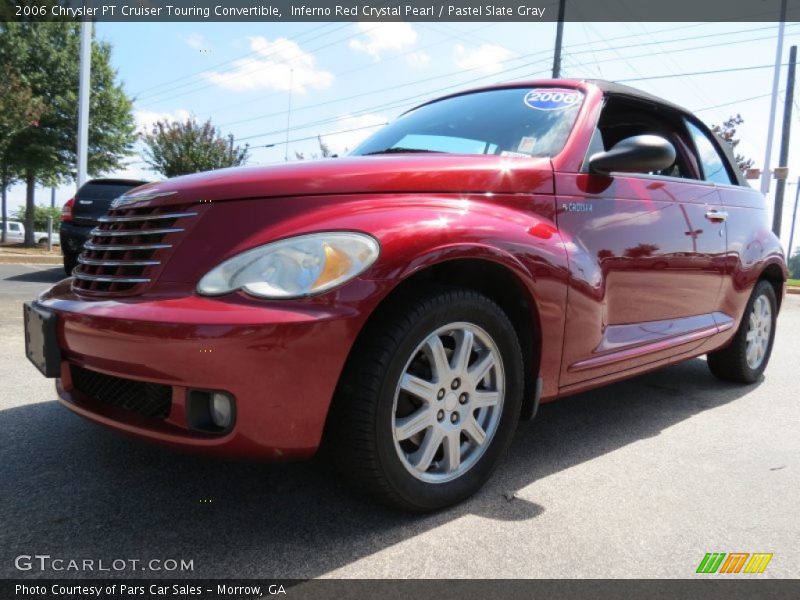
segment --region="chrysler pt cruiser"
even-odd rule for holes
[[[631,88],[597,81],[547,80],[496,86],[458,93],[423,104],[372,135],[345,158],[208,172],[140,186],[118,198],[93,230],[72,275],[25,305],[26,354],[45,376],[55,378],[60,402],[79,415],[128,434],[177,447],[219,455],[284,460],[313,456],[324,439],[347,477],[383,501],[413,511],[433,510],[458,502],[476,491],[490,476],[508,447],[520,419],[532,419],[539,404],[704,354],[715,376],[742,384],[758,381],[768,362],[787,275],[783,250],[768,226],[764,198],[743,180],[727,147],[687,110]]]

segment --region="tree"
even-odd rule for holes
[[[191,116],[185,122],[164,120],[154,124],[151,131],[142,136],[145,143],[145,162],[155,171],[167,177],[171,177],[222,168],[239,166],[245,163],[249,156],[249,146],[234,146],[234,139],[232,135],[222,136],[220,130],[212,125],[210,119],[201,125]]]
[[[624,253],[625,257],[632,258],[642,258],[651,256],[658,251],[659,247],[658,245],[646,243],[640,243],[636,246],[625,249]]]
[[[800,279],[800,250],[798,250],[791,257],[788,262],[788,266],[790,273],[790,277],[793,279]]]
[[[753,165],[754,161],[739,154],[735,153],[735,147],[739,144],[740,140],[736,138],[736,127],[744,122],[744,119],[738,114],[730,117],[720,125],[715,125],[711,127],[712,132],[728,143],[735,154],[735,157],[739,170],[743,173]]]
[[[61,207],[51,207],[39,204],[34,208],[33,225],[36,231],[46,231],[47,225],[47,218],[52,217],[55,229],[57,228],[61,213]],[[22,206],[18,208],[15,215],[15,219],[23,222],[27,222],[27,207]]]
[[[75,178],[77,161],[77,136],[79,45],[79,24],[68,22],[26,22],[0,22],[0,66],[9,66],[14,73],[23,74],[34,100],[41,101],[46,108],[35,127],[28,127],[11,136],[2,165],[26,183],[26,244],[33,245],[34,192],[36,184],[51,185]],[[109,44],[92,40],[91,63],[88,173],[93,176],[121,167],[123,158],[129,154],[135,140],[135,131],[131,101],[124,92],[111,65],[111,48]]]
[[[311,159],[326,158],[331,158],[337,156],[330,148],[326,142],[325,143],[320,134],[317,137],[320,150],[319,154],[313,152],[310,156]],[[295,150],[294,153],[297,160],[305,160],[306,158],[305,154]]]
[[[5,83],[3,91],[0,95],[0,193],[2,197],[2,222],[6,221],[8,217],[7,210],[7,188],[18,178],[18,174],[13,170],[7,156],[7,150],[12,137],[28,127],[34,127],[38,125],[38,120],[44,112],[44,103],[39,99],[33,97],[33,93],[29,85],[7,64],[2,64],[0,68],[0,74]],[[6,232],[4,227],[0,236],[2,243],[6,243]]]

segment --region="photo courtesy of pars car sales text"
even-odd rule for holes
[[[800,598],[800,408],[795,377],[800,360],[800,141],[797,64],[800,41],[800,0],[337,0],[176,0],[65,2],[6,2],[0,10],[0,562],[0,598],[252,600],[280,595],[304,600],[669,599],[738,600]]]
[[[100,598],[115,597],[188,597],[201,596],[205,594],[214,594],[218,597],[251,597],[256,598],[272,596],[287,596],[286,588],[282,584],[256,585],[239,585],[217,584],[210,588],[197,585],[179,584],[166,585],[154,584],[140,585],[121,583],[113,583],[101,585],[60,584],[14,584],[14,594],[19,597],[33,596],[38,598],[47,596],[58,597],[96,597]]]

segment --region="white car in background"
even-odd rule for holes
[[[24,241],[24,236],[25,230],[23,224],[17,221],[13,221],[9,220],[2,223],[4,229],[6,234],[6,243],[19,243]]]
[[[10,220],[2,223],[6,231],[6,243],[20,243],[24,242],[25,236],[25,227],[21,222]],[[34,231],[34,240],[39,244],[46,244],[48,239],[47,232]],[[60,245],[60,240],[57,231],[54,231],[52,237],[52,245]]]

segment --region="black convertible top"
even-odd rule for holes
[[[633,87],[618,83],[597,79],[582,79],[581,81],[594,85],[601,89],[604,93],[621,96],[625,96],[654,103],[660,105],[666,106],[674,110],[691,115],[691,111],[680,106],[644,91]]]

